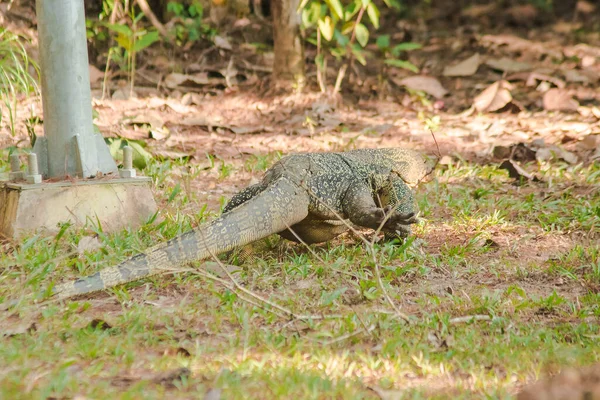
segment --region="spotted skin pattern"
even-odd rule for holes
[[[290,155],[281,159],[267,171],[262,181],[239,192],[226,205],[220,217],[193,230],[150,248],[115,266],[106,268],[93,275],[54,286],[52,293],[60,299],[102,290],[131,281],[171,271],[188,263],[212,257],[277,233],[286,239],[308,243],[317,243],[327,241],[346,231],[349,223],[365,228],[378,229],[380,225],[387,237],[407,237],[410,233],[410,225],[416,222],[417,209],[411,188],[431,172],[432,162],[416,151],[398,148],[357,150],[339,153],[307,153]]]

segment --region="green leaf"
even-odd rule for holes
[[[332,17],[326,16],[325,18],[318,21],[319,31],[320,29],[321,33],[326,40],[330,42],[333,37],[335,24],[331,18]]]
[[[350,21],[354,15],[356,15],[360,9],[360,4],[356,2],[352,2],[347,6],[346,7],[344,11],[344,21]]]
[[[364,66],[367,62],[365,57],[364,52],[359,46],[352,46],[352,52],[354,56],[359,63]]]
[[[133,37],[119,33],[115,39],[116,42],[124,49],[129,52],[131,50]]]
[[[354,29],[355,23],[356,22],[350,21],[348,22],[347,22],[342,25],[341,32],[342,35],[347,35],[351,34]]]
[[[133,34],[132,30],[126,25],[121,24],[117,24],[105,23],[104,25],[110,30],[114,32],[128,36],[132,36]]]
[[[159,32],[155,30],[156,31],[151,31],[145,34],[138,39],[135,43],[133,47],[133,52],[138,52],[146,48],[154,43],[159,40]]]
[[[369,32],[367,28],[362,24],[358,23],[355,28],[356,38],[359,44],[363,47],[367,45],[369,38]]]
[[[343,47],[347,46],[350,40],[348,36],[343,34],[337,29],[335,29],[334,33],[334,37],[339,46]]]
[[[344,15],[343,8],[341,3],[340,0],[325,0],[331,11],[337,18],[338,19],[343,19]]]
[[[409,51],[422,48],[422,45],[417,43],[409,42],[405,42],[397,45],[393,47],[391,51],[393,55],[397,57],[402,51]]]
[[[417,73],[419,72],[419,70],[415,65],[408,61],[395,59],[388,59],[384,61],[385,64],[404,69]]]
[[[361,0],[362,6],[366,8],[366,6],[367,8],[370,3],[371,5],[371,0]]]
[[[309,7],[304,9],[302,13],[302,18],[304,27],[311,27],[317,24],[318,21],[321,17],[321,8],[319,4],[313,1]]]
[[[320,54],[318,54],[315,58],[315,63],[319,68],[323,68],[324,64],[324,54],[322,53]]]
[[[376,43],[377,47],[381,50],[384,51],[390,48],[390,35],[382,35],[377,38]]]
[[[172,202],[177,195],[178,194],[181,192],[181,187],[179,183],[177,183],[177,184],[173,189],[167,200],[167,204],[168,203]]]
[[[379,22],[380,12],[379,10],[375,5],[373,2],[369,3],[366,9],[370,20],[373,25],[377,30],[380,26]]]

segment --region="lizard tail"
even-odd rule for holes
[[[281,177],[267,187],[264,191],[211,222],[144,251],[115,266],[106,268],[93,275],[54,286],[52,292],[55,297],[62,299],[102,290],[145,277],[165,273],[190,262],[205,259],[247,244],[284,230],[305,218],[308,214],[309,197],[305,190],[285,177]]]

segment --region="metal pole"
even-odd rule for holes
[[[117,168],[101,135],[94,134],[92,116],[84,8],[83,0],[37,0],[37,13],[41,70],[42,96],[44,116],[44,136],[37,139],[33,151],[38,154],[40,172],[47,178],[63,178],[68,175],[89,178],[101,173],[117,172]]]

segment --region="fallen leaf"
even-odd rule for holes
[[[545,81],[549,82],[553,84],[559,88],[565,88],[565,82],[560,79],[553,77],[549,75],[536,72],[519,72],[510,75],[505,78],[506,81],[523,80],[526,82],[526,86],[536,86],[538,81]]]
[[[470,57],[454,65],[445,67],[443,73],[444,76],[451,76],[449,77],[458,76],[470,76],[475,74],[478,68],[481,63],[480,56],[477,52]]]
[[[215,83],[213,80],[209,79],[207,71],[195,74],[191,74],[171,73],[165,77],[164,82],[167,87],[171,89],[177,88],[179,86],[187,86],[193,84],[200,86]]]
[[[87,252],[94,252],[102,247],[102,244],[97,237],[84,236],[80,240],[77,246],[77,251],[80,256]]]
[[[175,386],[176,382],[181,381],[187,378],[191,375],[191,371],[187,368],[184,367],[173,370],[160,373],[151,378],[152,382],[163,385],[167,387],[171,387]]]
[[[101,71],[96,67],[92,65],[89,65],[89,72],[90,84],[92,84],[92,85],[101,80],[104,78],[104,72]]]
[[[581,147],[582,147],[586,150],[593,150],[598,148],[600,142],[599,141],[600,135],[586,135],[581,141]]]
[[[501,109],[511,102],[513,98],[510,92],[512,87],[508,81],[502,80],[494,83],[485,89],[478,95],[475,97],[473,105],[478,112],[493,112]]]
[[[418,75],[405,78],[397,82],[398,85],[406,87],[413,90],[419,90],[431,95],[436,98],[441,98],[445,96],[448,92],[437,79],[433,77],[427,76]]]
[[[495,47],[502,46],[506,46],[506,50],[514,53],[546,55],[556,59],[563,59],[563,53],[547,46],[542,43],[533,42],[529,40],[518,37],[514,35],[506,34],[501,34],[499,35],[485,35],[479,40],[483,46],[490,46]]]
[[[213,39],[215,45],[219,48],[227,50],[232,50],[232,46],[230,42],[225,38],[219,35],[216,35]]]
[[[595,10],[595,5],[587,1],[583,0],[579,0],[576,4],[576,12],[584,14],[590,14],[594,12]]]
[[[508,8],[505,12],[505,14],[512,18],[512,22],[526,26],[530,26],[532,23],[538,16],[538,9],[531,4],[526,4],[524,5],[516,5]]]
[[[204,397],[204,400],[220,400],[222,391],[220,388],[210,388],[207,392]]]
[[[520,166],[516,162],[512,160],[505,160],[500,164],[499,168],[507,170],[509,174],[509,177],[513,178],[517,183],[521,183],[523,181],[539,181],[538,178],[530,174]]]
[[[37,326],[35,322],[23,322],[23,323],[7,325],[6,328],[0,331],[0,337],[12,337],[25,334],[30,334],[37,331]]]
[[[107,330],[112,328],[112,326],[108,323],[101,319],[98,318],[94,319],[86,326],[94,330]]]
[[[173,150],[165,149],[157,149],[152,151],[152,154],[158,158],[162,159],[181,160],[188,160],[194,156],[190,153]]]
[[[478,18],[492,13],[497,10],[497,5],[494,3],[488,3],[490,4],[473,5],[466,8],[461,11],[461,14],[466,17],[474,18]]]
[[[543,99],[543,106],[545,110],[552,111],[577,111],[579,104],[572,96],[568,90],[564,89],[553,88],[549,90],[544,94]]]
[[[505,57],[499,59],[490,59],[485,62],[485,64],[493,69],[498,70],[509,73],[519,72],[531,70],[532,66],[528,63],[515,61],[515,60]]]
[[[548,161],[554,158],[560,159],[570,164],[575,164],[579,161],[577,156],[573,153],[561,148],[557,146],[550,146],[548,147],[537,149],[536,156],[537,161]]]
[[[582,27],[582,24],[580,23],[569,22],[561,20],[556,23],[551,27],[554,32],[563,34],[570,33],[579,29]]]
[[[168,356],[178,356],[189,357],[192,355],[191,354],[188,350],[183,347],[179,347],[175,348],[170,347],[164,351],[163,355]]]
[[[164,126],[164,122],[161,116],[157,113],[150,111],[152,114],[148,113],[135,115],[135,116],[123,118],[122,122],[126,124],[133,125],[140,125],[138,126],[148,125],[152,128],[156,129],[160,129]]]
[[[201,95],[200,95],[196,93],[191,92],[184,94],[180,101],[182,105],[200,105],[203,103],[203,99]]]

